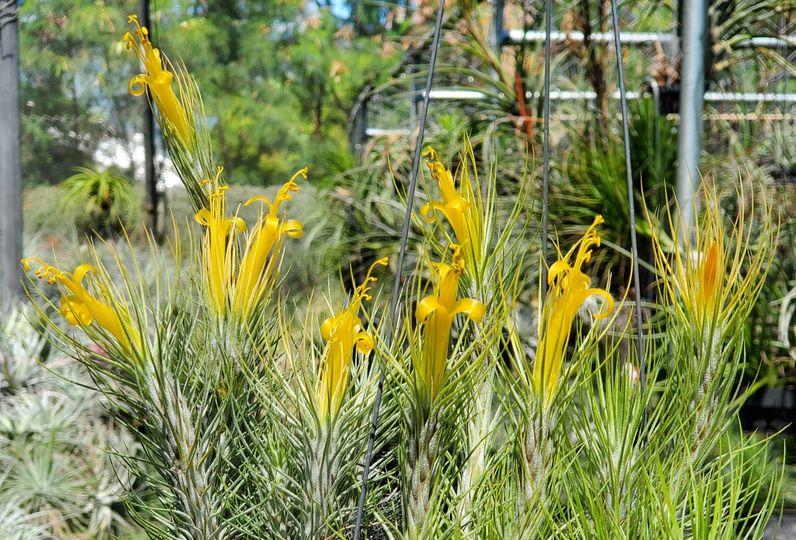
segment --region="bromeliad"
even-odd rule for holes
[[[429,404],[436,398],[440,391],[445,373],[451,331],[454,318],[458,314],[465,314],[472,321],[479,322],[484,315],[485,307],[482,303],[470,298],[458,299],[458,280],[464,272],[464,263],[461,253],[461,246],[453,245],[454,252],[450,264],[444,263],[432,264],[438,278],[435,285],[434,294],[423,298],[416,308],[415,317],[417,322],[425,324],[422,352],[415,359],[415,370],[420,393]]]
[[[605,220],[599,214],[581,239],[563,257],[559,252],[559,259],[549,268],[548,279],[549,291],[543,306],[539,329],[539,344],[537,349],[532,378],[533,389],[540,398],[546,408],[551,404],[557,388],[569,340],[572,324],[577,312],[585,301],[592,296],[600,296],[604,302],[604,308],[593,316],[599,319],[606,317],[613,309],[613,299],[607,290],[590,287],[591,280],[582,270],[583,264],[590,260],[593,246],[600,246],[601,241],[595,228]],[[569,264],[577,247],[574,264]]]
[[[108,290],[100,287],[102,299],[97,298],[86,289],[84,282],[89,273],[96,273],[96,269],[90,264],[81,264],[71,273],[65,272],[35,257],[28,257],[20,260],[25,271],[31,270],[34,263],[40,266],[33,272],[38,278],[46,280],[48,284],[58,284],[68,292],[61,297],[59,313],[72,326],[87,327],[95,323],[114,337],[122,349],[129,355],[141,350],[141,342],[139,334],[132,324],[130,315],[125,305],[119,299],[112,298]]]
[[[172,87],[174,76],[172,72],[166,69],[167,61],[161,57],[161,52],[151,44],[147,27],[140,25],[135,15],[130,15],[127,21],[136,25],[134,33],[126,32],[123,39],[128,49],[134,49],[145,69],[145,73],[132,77],[129,83],[129,90],[132,95],[137,96],[143,95],[147,88],[158,109],[185,147],[189,148],[194,144],[195,129],[186,109],[178,98]]]
[[[248,316],[256,304],[265,296],[274,271],[275,257],[268,256],[279,251],[284,237],[299,238],[303,235],[303,224],[297,220],[280,218],[279,211],[281,204],[292,199],[292,193],[298,191],[299,187],[295,180],[299,177],[307,178],[308,169],[305,167],[299,171],[280,189],[272,202],[264,196],[256,196],[249,199],[243,206],[247,206],[260,201],[268,210],[267,214],[262,212],[253,230],[249,233],[237,280],[235,285],[234,304],[236,312],[243,317]]]
[[[664,292],[680,317],[700,332],[711,331],[727,325],[731,321],[743,317],[743,307],[749,303],[749,298],[755,298],[764,282],[769,260],[773,252],[770,241],[760,241],[752,253],[751,244],[751,226],[745,222],[746,215],[755,215],[755,200],[752,192],[750,208],[746,208],[746,198],[742,184],[738,198],[739,204],[738,217],[730,230],[726,231],[714,185],[706,181],[703,185],[705,211],[686,230],[679,234],[670,215],[669,226],[682,243],[682,249],[672,249],[672,255],[668,257],[663,245],[664,237],[656,223],[652,223],[654,235],[652,235],[656,264],[661,274],[670,278],[663,281]],[[768,219],[763,220],[764,227],[760,232],[763,239],[771,235],[770,210],[764,198],[762,214],[768,214]]]
[[[347,387],[352,357],[352,349],[355,348],[361,354],[366,354],[374,348],[374,341],[371,335],[362,329],[359,311],[363,302],[370,300],[369,289],[377,279],[371,275],[376,266],[387,266],[388,258],[382,258],[372,264],[364,280],[355,290],[349,304],[338,313],[324,321],[321,326],[321,336],[328,342],[324,357],[321,362],[316,388],[316,398],[319,416],[322,423],[335,416],[339,410]]]

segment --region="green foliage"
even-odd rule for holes
[[[94,150],[105,140],[119,141],[123,145],[131,143],[130,119],[142,108],[127,98],[127,81],[129,62],[119,38],[125,15],[136,10],[138,2],[94,2],[45,0],[21,3],[20,50],[21,88],[22,167],[25,186],[47,183],[52,184],[62,181],[64,170],[92,162]]]
[[[419,202],[433,204],[414,216],[409,259],[415,269],[400,297],[398,321],[386,321],[384,294],[362,307],[367,293],[358,288],[340,308],[336,289],[326,299],[299,286],[337,266],[345,246],[354,245],[357,266],[394,252],[410,162],[407,142],[384,139],[371,143],[376,162],[344,172],[315,191],[300,186],[290,210],[249,216],[242,188],[203,181],[213,166],[210,139],[199,137],[196,150],[174,142],[174,130],[164,129],[168,149],[189,195],[169,253],[151,243],[143,257],[132,244],[90,244],[74,257],[92,264],[69,273],[32,258],[23,263],[63,290],[58,307],[42,284],[40,309],[51,341],[79,360],[105,399],[111,416],[137,437],[140,451],[113,444],[122,464],[143,485],[125,501],[133,517],[152,538],[322,538],[351,536],[378,377],[385,374],[383,414],[375,436],[375,458],[366,503],[366,530],[370,538],[670,538],[759,537],[775,506],[781,476],[769,466],[769,440],[733,436],[738,408],[746,397],[739,385],[745,357],[742,334],[775,248],[771,213],[736,208],[734,229],[711,198],[699,223],[702,237],[724,242],[720,269],[702,244],[677,250],[665,240],[678,236],[652,217],[640,223],[656,247],[657,302],[651,303],[643,358],[636,355],[632,307],[618,298],[611,319],[593,317],[603,308],[592,296],[609,281],[583,273],[592,253],[564,255],[573,242],[563,235],[548,299],[538,297],[538,242],[532,242],[539,207],[529,193],[538,179],[524,157],[539,141],[522,121],[500,130],[482,116],[450,113],[436,120],[442,160],[430,159],[431,176],[420,181]],[[341,135],[344,117],[328,103],[347,100],[368,74],[316,50],[356,45],[324,10],[305,32],[297,32],[298,4],[231,2],[197,6],[182,4],[160,14],[157,37],[190,43],[180,49],[204,52],[186,60],[203,86],[213,87],[202,111],[221,157],[235,178],[272,183],[310,155],[336,173],[352,165]],[[557,223],[579,226],[605,212],[620,254],[627,242],[623,157],[609,129],[598,142],[593,131],[572,131],[570,161],[559,167]],[[304,240],[276,235],[262,271],[270,289],[245,313],[224,301],[241,281],[239,270],[261,231],[304,232]],[[640,141],[633,147],[641,178],[665,196],[672,156],[671,125],[661,122],[661,156],[648,143],[652,116],[643,108],[633,129]],[[508,115],[521,108],[506,72],[493,79],[482,66],[501,66],[474,37],[480,80],[494,90],[489,106]],[[339,411],[324,415],[319,396],[332,359],[345,376]],[[555,380],[539,377],[542,339],[559,339],[566,331]],[[431,350],[442,362],[434,393],[417,373]],[[257,103],[265,88],[273,90],[280,112],[264,113]],[[603,272],[624,274],[625,256],[602,257]],[[490,125],[459,153],[458,140],[468,129]],[[578,288],[579,302],[558,304],[560,290]],[[276,124],[289,110],[304,132]],[[457,269],[442,295],[443,263]],[[248,41],[253,25],[277,22],[260,28],[268,38]],[[288,94],[304,68],[308,74],[306,87]],[[496,159],[499,146],[520,151],[505,161]],[[465,264],[450,254],[451,243],[462,244]],[[83,333],[63,329],[55,309]],[[451,186],[442,186],[440,168],[451,168]],[[64,473],[62,492],[72,493],[74,477]],[[372,42],[363,44],[362,66],[375,51]],[[239,98],[221,96],[221,87],[240,89]],[[350,331],[342,345],[332,339],[344,327]],[[525,83],[538,82],[538,70],[528,69]],[[0,507],[14,527],[19,513]],[[690,261],[685,277],[674,261]],[[560,316],[558,328],[539,319]],[[282,139],[259,136],[273,129]],[[265,210],[277,209],[271,193]]]
[[[0,403],[3,413],[0,423],[0,537],[11,539],[57,538],[72,537],[115,538],[135,530],[121,506],[135,482],[128,469],[110,453],[111,448],[135,455],[136,444],[129,433],[107,416],[106,401],[101,394],[83,386],[88,382],[85,370],[75,361],[51,352],[49,345],[39,337],[38,332],[24,317],[31,315],[20,310],[6,314],[0,331]]]
[[[99,171],[83,167],[74,167],[75,174],[66,179],[61,186],[65,193],[61,202],[61,208],[77,207],[80,211],[77,226],[80,232],[96,232],[104,236],[120,232],[125,225],[129,228],[135,225],[138,208],[138,195],[134,190],[131,181],[110,169]]]
[[[273,185],[304,165],[314,162],[317,178],[340,171],[339,156],[348,156],[347,115],[360,88],[383,79],[387,68],[396,61],[396,50],[384,45],[385,32],[364,34],[332,15],[328,7],[308,12],[301,1],[278,2],[212,2],[204,4],[182,1],[165,5],[153,4],[153,37],[168,49],[191,52],[182,57],[202,87],[214,148],[236,182],[254,185]],[[107,142],[130,149],[142,115],[142,105],[128,97],[127,79],[141,68],[132,63],[121,41],[126,14],[137,12],[138,2],[92,3],[70,0],[23,3],[21,24],[23,167],[26,185],[59,182],[63,169],[93,162],[95,149]]]

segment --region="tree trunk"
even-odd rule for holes
[[[8,304],[21,295],[21,278],[20,259],[22,255],[21,174],[20,141],[19,84],[18,1],[13,1],[0,4],[0,90],[0,152],[0,234],[0,306]]]

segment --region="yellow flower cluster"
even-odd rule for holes
[[[700,332],[718,328],[734,318],[752,298],[756,297],[765,280],[769,259],[772,255],[771,242],[762,242],[753,251],[751,244],[751,227],[744,221],[746,213],[754,215],[755,210],[754,191],[751,195],[751,208],[745,208],[746,197],[742,187],[737,200],[741,203],[736,221],[730,229],[726,230],[722,218],[718,197],[713,184],[706,182],[703,188],[705,209],[685,231],[678,231],[673,224],[673,217],[669,215],[669,227],[681,241],[680,249],[667,250],[662,244],[663,235],[656,230],[652,237],[656,264],[661,274],[668,277],[663,282],[663,292],[680,317]],[[766,224],[760,234],[764,238],[771,234],[770,226]],[[771,210],[763,200],[763,214],[770,214]],[[770,224],[770,217],[762,222]]]
[[[416,308],[415,317],[418,322],[426,325],[422,352],[415,360],[415,369],[420,393],[431,402],[438,396],[444,378],[451,331],[454,319],[457,314],[464,314],[472,321],[479,322],[484,315],[485,307],[481,302],[470,298],[458,299],[458,282],[464,271],[464,263],[461,253],[461,246],[453,245],[453,254],[451,263],[437,263],[433,265],[437,277],[433,294],[422,299]]]
[[[272,283],[284,237],[299,238],[304,234],[301,222],[279,216],[280,205],[292,199],[292,193],[299,189],[296,179],[300,176],[306,179],[308,172],[306,168],[300,170],[279,190],[273,202],[263,196],[254,196],[246,202],[246,206],[259,202],[268,209],[268,213],[262,212],[254,226],[246,235],[244,253],[238,265],[233,234],[245,232],[246,223],[236,216],[226,216],[225,199],[228,186],[219,184],[223,168],[219,167],[215,179],[210,182],[209,208],[202,208],[194,217],[205,229],[203,256],[205,277],[211,301],[215,312],[220,316],[225,314],[231,305],[236,315],[244,320],[250,316],[254,308],[266,295]]]
[[[423,155],[429,158],[428,166],[433,179],[437,182],[442,198],[437,200],[432,200],[421,207],[420,214],[427,223],[435,223],[438,214],[443,215],[453,230],[457,244],[461,246],[467,265],[472,271],[480,261],[483,221],[473,189],[463,170],[459,182],[461,190],[457,190],[451,171],[440,162],[436,150],[429,147]]]
[[[559,259],[549,268],[548,279],[549,291],[543,305],[539,328],[539,339],[532,377],[532,383],[536,394],[540,396],[545,406],[550,405],[556,392],[570,336],[572,324],[579,309],[590,296],[600,296],[604,302],[602,311],[594,315],[597,319],[606,317],[613,309],[613,299],[607,290],[590,287],[591,280],[582,270],[583,265],[590,260],[593,246],[600,246],[601,240],[595,228],[604,221],[599,214],[580,240],[563,256],[559,255]],[[570,264],[574,254],[574,263]]]
[[[29,271],[35,263],[39,266],[34,273],[38,278],[46,280],[49,285],[58,284],[67,292],[61,297],[59,313],[71,325],[87,327],[95,323],[114,337],[119,345],[126,353],[131,354],[141,349],[141,342],[139,334],[131,322],[131,317],[125,305],[118,299],[113,297],[108,290],[98,286],[101,298],[91,294],[86,288],[84,282],[88,274],[97,272],[93,266],[86,264],[79,265],[72,273],[64,272],[35,257],[28,257],[21,260],[24,270]]]

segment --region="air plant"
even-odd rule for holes
[[[82,362],[115,417],[140,438],[140,453],[117,451],[145,488],[127,501],[131,514],[152,538],[325,538],[350,536],[356,517],[361,463],[371,442],[375,459],[365,505],[365,532],[405,538],[642,538],[759,536],[772,508],[778,477],[749,482],[749,471],[767,451],[766,440],[727,443],[742,394],[737,385],[744,352],[737,330],[758,294],[774,242],[770,205],[757,215],[763,224],[754,239],[744,211],[729,228],[709,187],[704,210],[693,226],[695,242],[687,231],[666,231],[649,212],[660,291],[643,355],[638,357],[624,299],[612,293],[609,280],[592,287],[592,253],[600,246],[601,216],[549,266],[546,297],[539,284],[527,284],[527,268],[548,264],[529,255],[530,196],[524,184],[512,199],[501,196],[493,162],[484,178],[468,142],[453,172],[433,150],[427,153],[431,184],[414,222],[422,242],[412,286],[401,292],[397,321],[382,321],[375,272],[391,260],[378,256],[344,303],[319,325],[312,296],[306,316],[299,320],[285,286],[291,276],[282,256],[306,225],[290,218],[289,202],[309,173],[303,168],[271,200],[259,195],[246,202],[264,205],[256,220],[248,225],[227,202],[234,190],[213,160],[198,88],[182,65],[173,65],[150,43],[147,30],[131,18],[136,30],[124,38],[147,70],[130,81],[134,96],[147,88],[177,171],[190,194],[199,231],[187,234],[188,257],[177,240],[170,255],[150,241],[152,284],[146,285],[139,267],[118,255],[103,264],[101,244],[89,246],[87,258],[71,273],[30,256],[22,264],[63,293],[59,306],[40,305],[52,341]],[[383,416],[369,441],[371,411],[378,392],[379,373],[384,373]],[[536,289],[536,319],[526,298]],[[82,332],[63,331],[59,317]]]

